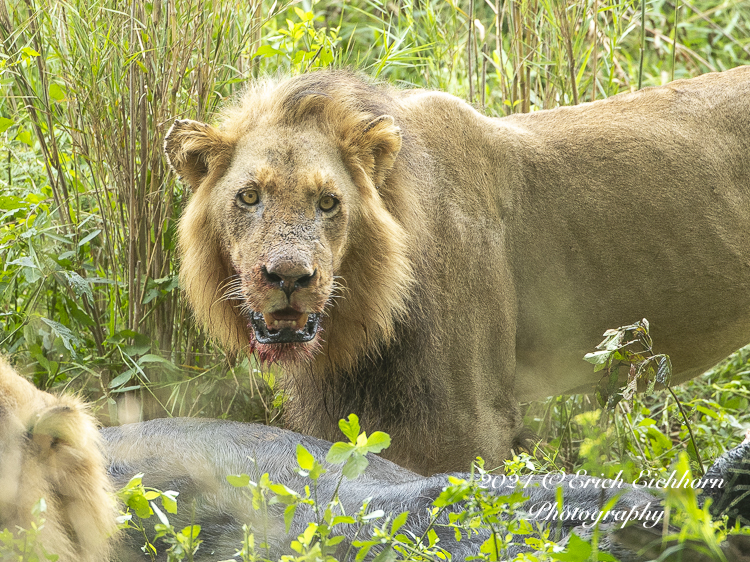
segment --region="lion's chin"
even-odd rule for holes
[[[305,343],[275,344],[266,344],[258,343],[255,339],[255,334],[251,332],[250,345],[251,349],[255,352],[260,363],[268,365],[276,363],[285,364],[300,364],[310,362],[320,347],[320,343],[319,338]]]

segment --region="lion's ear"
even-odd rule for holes
[[[194,190],[198,188],[214,166],[226,164],[231,153],[231,145],[225,138],[220,130],[210,125],[192,120],[176,120],[165,137],[164,150],[170,165],[175,172]]]
[[[401,130],[395,123],[394,118],[389,115],[382,115],[365,125],[359,144],[359,148],[362,160],[367,163],[368,172],[375,186],[379,188],[382,184],[393,166],[402,144]]]

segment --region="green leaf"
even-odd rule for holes
[[[588,353],[584,356],[584,360],[591,363],[595,365],[600,365],[606,363],[612,353],[612,350],[602,350]]]
[[[101,229],[96,229],[87,235],[81,240],[78,243],[78,247],[81,247],[91,240],[99,235],[102,231]]]
[[[10,119],[4,117],[0,117],[0,133],[4,132],[10,127],[14,124],[14,121]]]
[[[299,496],[295,491],[282,484],[278,483],[268,483],[268,489],[273,492],[282,503],[286,503],[295,502]]]
[[[500,554],[498,547],[500,542],[501,542],[495,534],[493,534],[480,546],[480,552],[489,555],[489,560],[500,560]]]
[[[122,373],[116,377],[109,383],[108,388],[116,388],[130,381],[133,376],[135,371],[131,368]]]
[[[311,471],[313,469],[315,462],[313,455],[301,444],[297,444],[296,452],[297,456],[297,461],[300,468],[307,471]]]
[[[454,504],[466,498],[472,490],[468,483],[464,482],[463,483],[447,487],[434,501],[433,505],[437,507],[443,507]]]
[[[40,56],[40,53],[36,51],[32,48],[27,46],[21,49],[21,52],[28,56],[32,57],[36,57]]]
[[[124,330],[120,333],[128,332],[128,337],[133,337],[133,343],[128,345],[123,346],[124,352],[130,356],[146,354],[151,349],[151,340],[145,335],[129,330]]]
[[[19,130],[15,138],[19,141],[27,145],[28,146],[33,148],[33,139],[32,135],[29,131],[23,130]]]
[[[261,45],[256,51],[252,57],[269,57],[284,54],[283,51],[279,50],[275,48],[270,45]]]
[[[70,351],[75,356],[76,353],[75,348],[79,346],[83,345],[82,341],[67,327],[50,319],[42,317],[41,320],[51,328],[62,340],[64,347]]]
[[[91,305],[94,303],[94,298],[90,283],[87,279],[85,279],[75,271],[60,271],[59,273],[78,298],[85,295]]]
[[[398,515],[394,520],[391,529],[391,534],[395,534],[406,522],[409,514],[408,510]]]
[[[177,504],[175,496],[170,493],[164,492],[166,493],[161,494],[161,504],[168,513],[177,514]],[[176,491],[174,494],[176,495]]]
[[[339,420],[339,425],[340,429],[345,436],[349,439],[351,443],[356,443],[358,437],[360,433],[360,426],[358,417],[354,414],[349,414],[348,421],[343,419]]]
[[[396,552],[389,546],[377,555],[373,560],[373,562],[394,562],[397,558]]]
[[[143,494],[133,494],[126,502],[128,507],[133,510],[138,517],[143,518],[149,518],[153,513],[148,501]]]
[[[186,527],[182,529],[181,534],[184,536],[193,540],[197,539],[201,530],[201,525],[192,525]]]
[[[316,462],[313,468],[309,473],[309,479],[316,480],[323,474],[327,471],[322,465]]]
[[[339,464],[347,460],[352,454],[355,448],[353,444],[340,442],[338,442],[333,444],[326,457],[327,462],[334,464]]]
[[[284,513],[284,517],[286,532],[289,533],[297,507],[297,504],[290,504],[285,508]]]
[[[361,475],[366,469],[369,464],[369,462],[364,455],[356,454],[350,457],[343,469],[342,472],[348,479],[354,479]]]
[[[250,478],[246,473],[241,475],[228,475],[226,478],[229,483],[233,486],[239,488],[248,486],[250,482]]]
[[[65,92],[63,88],[59,85],[55,83],[51,83],[49,87],[49,96],[56,102],[62,102],[65,98]]]
[[[375,510],[363,516],[362,519],[365,521],[367,521],[383,517],[385,514],[383,510]]]
[[[721,420],[721,416],[716,412],[699,404],[696,405],[696,410],[704,414],[710,418],[717,420]]]
[[[144,363],[156,363],[165,364],[176,368],[176,366],[170,361],[160,356],[153,354],[145,354],[138,359],[138,364],[141,365]]]
[[[391,443],[390,436],[384,432],[376,431],[367,439],[366,446],[367,452],[379,453],[384,449],[389,447]]]

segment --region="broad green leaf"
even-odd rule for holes
[[[408,510],[398,515],[394,520],[391,529],[391,534],[395,534],[406,522],[409,514]]]
[[[78,246],[81,247],[99,235],[102,231],[101,229],[96,229],[87,235],[82,239],[78,242]]]
[[[161,494],[161,501],[162,505],[167,512],[173,514],[177,513],[177,506],[176,497],[178,494],[178,492],[165,492]]]
[[[133,337],[133,343],[123,346],[124,352],[130,356],[141,355],[146,354],[151,348],[151,340],[145,335],[133,331],[127,330],[129,332],[128,337]],[[125,329],[122,333],[126,333]]]
[[[0,133],[1,133],[5,132],[8,128],[14,124],[14,121],[10,119],[4,117],[0,117]]]
[[[321,464],[315,463],[314,467],[309,473],[309,478],[316,481],[319,477],[327,471]]]
[[[59,85],[55,83],[51,83],[49,87],[49,96],[56,102],[62,102],[65,98],[65,92],[63,88]]]
[[[297,457],[297,461],[300,468],[307,471],[311,471],[315,463],[315,460],[312,454],[301,444],[297,444],[296,451]]]
[[[255,52],[253,56],[267,57],[284,54],[283,51],[276,49],[270,45],[261,45]]]
[[[353,453],[355,446],[349,443],[338,442],[333,444],[326,457],[327,462],[334,464],[339,464],[347,460]]]
[[[241,487],[247,487],[250,482],[250,478],[246,473],[241,475],[228,475],[226,478],[227,480],[232,486],[240,488]]]
[[[176,366],[170,361],[160,356],[153,354],[146,354],[138,358],[138,364],[140,365],[144,363],[157,363],[169,365],[176,368]]]
[[[133,376],[135,371],[131,368],[122,373],[116,377],[109,383],[108,388],[116,388],[130,381]]]
[[[348,460],[342,471],[343,474],[349,479],[354,479],[361,475],[366,469],[369,464],[369,462],[364,455],[358,454],[353,454]]]
[[[29,131],[25,130],[19,130],[15,138],[19,141],[27,145],[28,146],[33,148],[33,139],[32,135]]]
[[[94,303],[93,293],[89,281],[74,271],[60,271],[59,273],[74,292],[77,297],[85,295],[91,305]]]
[[[602,350],[588,353],[584,356],[584,360],[591,363],[595,365],[606,363],[609,357],[613,352],[609,350]]]
[[[150,505],[147,499],[141,494],[135,494],[128,498],[126,503],[129,508],[133,510],[138,517],[143,518],[148,518],[153,513]]]
[[[348,421],[343,419],[339,420],[339,425],[340,429],[345,436],[349,439],[351,443],[356,443],[358,437],[360,433],[360,426],[358,417],[354,414],[349,414]]]
[[[293,490],[282,484],[278,483],[272,483],[267,486],[273,493],[277,495],[278,499],[283,503],[288,503],[296,501],[296,498],[298,498],[298,494]]]
[[[390,446],[391,443],[390,436],[384,432],[376,431],[367,439],[366,444],[366,448],[368,452],[379,453],[384,449]]]
[[[448,487],[434,500],[433,505],[437,507],[443,507],[454,504],[466,498],[471,491],[469,484],[464,482],[464,483]]]
[[[64,347],[70,351],[75,356],[76,352],[75,348],[82,345],[82,341],[68,328],[62,324],[43,317],[40,319],[51,328],[62,340]]]
[[[201,525],[192,525],[186,527],[182,529],[181,534],[184,536],[193,540],[197,539],[201,530]]]

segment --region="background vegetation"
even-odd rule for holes
[[[188,194],[167,169],[161,151],[163,136],[175,117],[208,120],[215,109],[238,93],[248,79],[274,72],[295,73],[329,65],[351,67],[403,86],[439,88],[468,100],[492,116],[579,103],[706,72],[727,69],[750,61],[750,2],[743,0],[562,1],[558,0],[375,0],[274,2],[218,0],[127,2],[119,0],[0,0],[0,349],[42,389],[73,387],[93,402],[104,424],[175,415],[199,415],[278,423],[282,400],[274,389],[275,372],[261,372],[252,359],[225,356],[193,322],[177,287],[175,225]],[[554,399],[528,406],[526,421],[547,439],[545,467],[590,468],[610,476],[622,468],[634,477],[643,466],[661,472],[675,462],[677,451],[687,448],[694,470],[700,471],[698,456],[671,393],[662,392],[621,402],[605,425],[595,400],[588,397]],[[674,389],[690,420],[704,465],[733,444],[750,421],[750,352],[747,348],[701,379]]]

